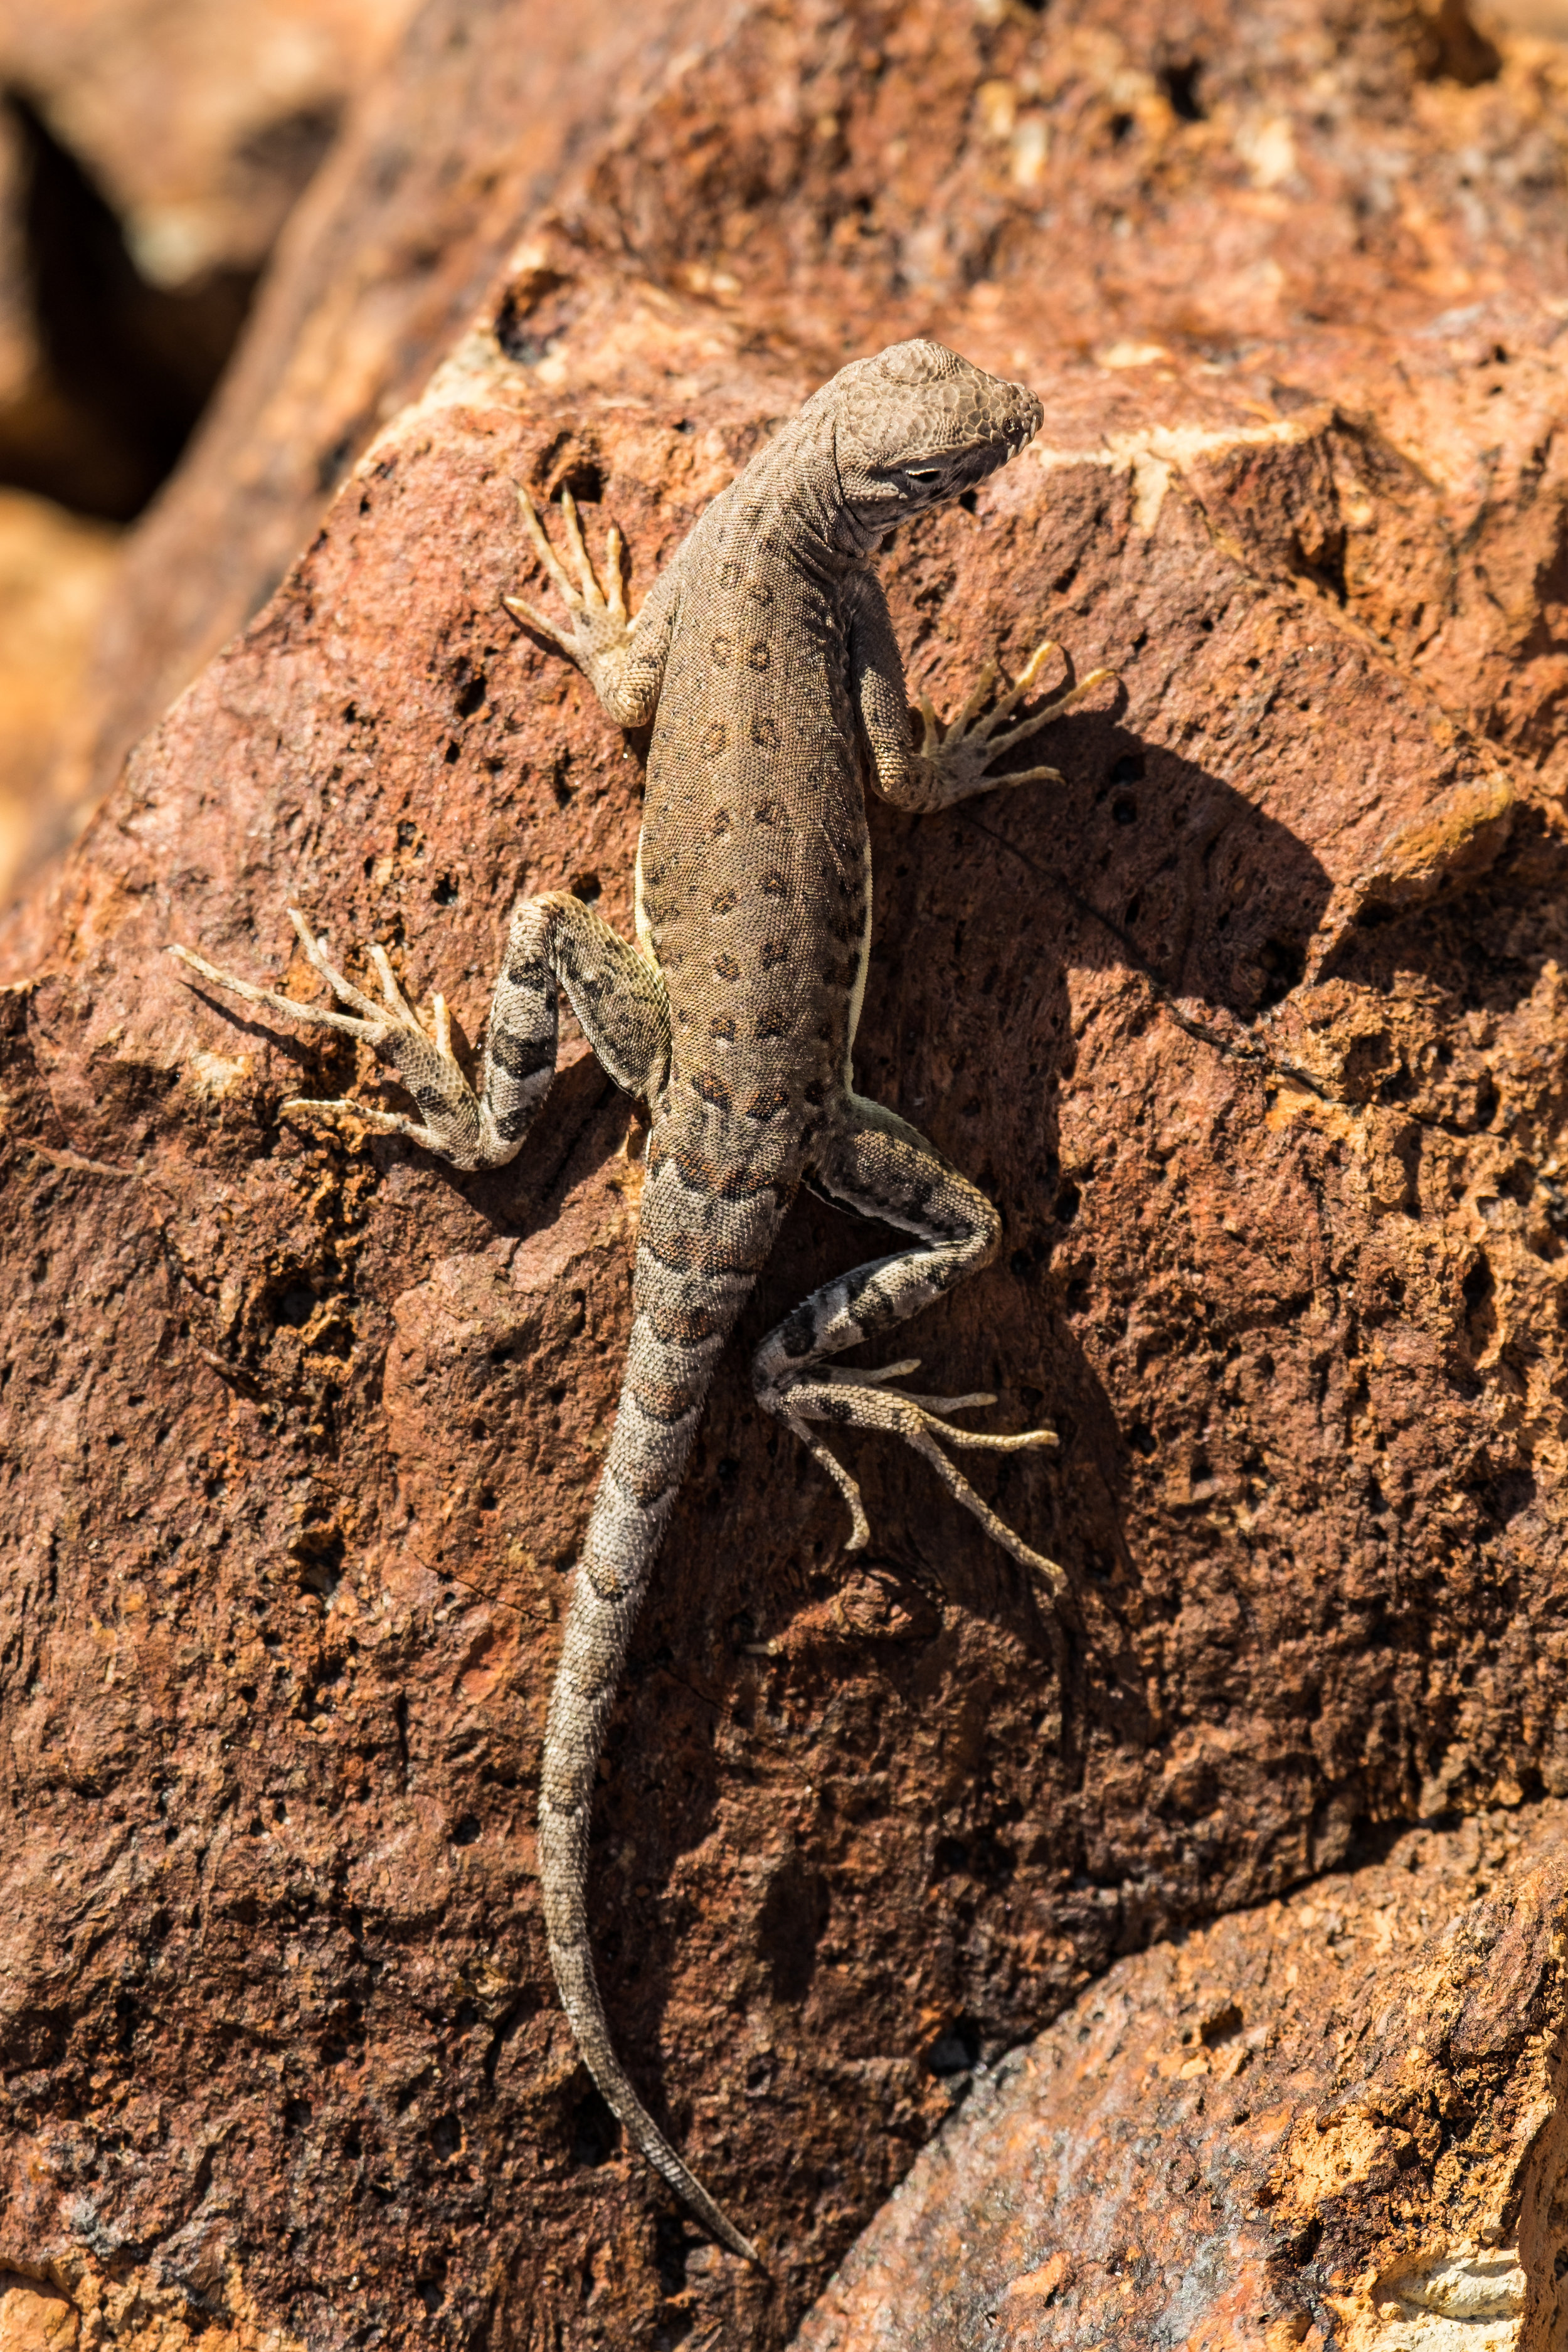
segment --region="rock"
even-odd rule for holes
[[[327,151],[346,99],[376,67],[407,16],[409,0],[236,0],[220,8],[185,0],[58,0],[58,5],[0,12],[0,477],[75,508],[125,520],[141,509],[169,469],[228,358],[255,285],[289,209]]]
[[[376,71],[410,15],[410,0],[230,0],[220,9],[184,0],[53,0],[46,10],[10,6],[0,19],[0,52],[6,86],[23,89],[122,222],[132,254],[150,284],[186,286],[215,271],[260,268],[291,205],[321,159],[346,102]]]
[[[132,2271],[159,2306],[308,2340],[782,2344],[980,2064],[1043,2030],[1121,1958],[1344,1864],[1361,1830],[1568,1794],[1562,1683],[1563,761],[1561,59],[1506,44],[1489,80],[1456,29],[1413,13],[1020,11],[546,13],[429,10],[299,220],[217,418],[140,543],[101,652],[93,726],[120,741],[226,638],[139,748],[67,866],[11,926],[4,1018],[9,1273],[0,1310],[6,1751],[28,1837],[5,1856],[4,2255],[100,2293]],[[917,1333],[932,1371],[1060,1429],[1060,1455],[1010,1457],[986,1491],[1070,1577],[1060,1619],[909,1460],[858,1447],[876,1550],[847,1574],[838,1498],[754,1413],[746,1349],[812,1283],[866,1255],[861,1230],[803,1199],[721,1370],[611,1738],[595,1827],[593,1919],[608,2005],[633,2077],[771,2263],[737,2276],[617,2146],[552,1999],[532,1876],[537,1751],[563,1599],[617,1392],[640,1163],[628,1113],[574,1041],[547,1115],[511,1171],[463,1180],[385,1140],[356,1148],[279,1115],[289,1095],[374,1087],[356,1055],[192,991],[165,943],[306,990],[285,908],[304,906],[352,963],[372,938],[477,1036],[515,892],[572,887],[626,925],[642,755],[500,604],[527,575],[513,484],[626,528],[637,591],[752,448],[841,356],[920,325],[1041,390],[1046,431],[979,495],[896,543],[882,566],[913,673],[949,709],[994,648],[1016,669],[1044,628],[1123,682],[1041,739],[1065,780],[924,824],[875,811],[878,924],[857,1066],[997,1200],[1004,1256]]]
[[[74,2352],[78,2340],[77,2316],[68,2299],[12,2272],[0,2271],[0,2352]]]
[[[696,37],[721,11],[716,2],[632,11],[601,0],[566,9],[501,0],[452,0],[414,24],[396,74],[368,89],[297,215],[288,256],[261,296],[254,331],[220,392],[182,474],[181,493],[150,515],[131,552],[126,595],[107,617],[83,712],[62,762],[61,789],[74,806],[89,806],[119,768],[126,750],[210,654],[267,603],[368,437],[407,403],[458,336],[516,238],[519,222],[582,140],[613,115],[618,89],[632,102],[645,80],[667,77],[679,28]]]
[[[0,896],[23,866],[60,845],[55,813],[40,790],[61,724],[74,708],[91,634],[114,574],[120,535],[23,493],[0,491],[0,709],[5,715],[0,733]]]
[[[1563,2326],[1563,2123],[1556,2094],[1568,2016],[1562,1937],[1568,1895],[1563,1806],[1384,1838],[1379,1859],[1116,1964],[1042,2036],[976,2079],[964,2107],[928,2147],[793,2339],[793,2352],[852,2352],[897,2344],[902,2352],[1075,2352],[1078,2347],[1322,2347],[1334,2344],[1440,2351],[1554,2342]]]
[[[326,151],[346,96],[379,62],[407,14],[406,0],[229,0],[220,8],[183,0],[63,0],[0,13],[0,481],[41,497],[0,488],[0,588],[7,622],[0,699],[0,903],[9,901],[21,871],[63,845],[88,813],[79,786],[80,682],[89,632],[107,582],[107,535],[72,519],[78,513],[126,520],[140,511],[170,468],[228,357],[258,276],[290,206]]]

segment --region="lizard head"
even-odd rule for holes
[[[830,429],[841,501],[837,536],[845,552],[864,552],[902,520],[961,495],[1014,456],[1038,428],[1043,415],[1038,399],[1024,386],[990,375],[937,342],[918,339],[893,345],[839,372],[808,401],[801,415]]]

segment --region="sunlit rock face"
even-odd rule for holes
[[[83,841],[6,929],[0,1647],[6,1787],[0,2258],[88,2305],[133,2275],[186,2326],[264,2326],[307,2342],[783,2345],[967,2086],[1152,1946],[1363,1864],[1366,1839],[1568,1797],[1562,1620],[1563,752],[1562,63],[1394,8],[1343,25],[1301,6],[1170,11],[557,9],[427,9],[299,216],[219,408],[131,553],[82,714],[108,796]],[[856,1448],[877,1548],[847,1561],[838,1497],[753,1409],[746,1349],[815,1283],[866,1255],[865,1232],[803,1196],[721,1373],[605,1753],[592,1864],[595,1944],[619,2046],[648,2105],[770,2256],[747,2273],[688,2235],[595,2106],[550,1989],[531,1831],[544,1694],[621,1372],[641,1162],[628,1112],[574,1045],[523,1157],[500,1177],[458,1179],[395,1142],[343,1143],[281,1114],[299,1093],[382,1098],[368,1063],[192,992],[163,946],[306,990],[286,908],[302,906],[354,971],[366,940],[477,1038],[516,892],[573,887],[628,932],[643,751],[500,604],[531,586],[514,486],[626,530],[634,602],[713,494],[845,358],[922,331],[1039,394],[1046,422],[1020,457],[879,558],[912,682],[950,712],[994,653],[1015,671],[1045,633],[1123,683],[1032,747],[1063,776],[926,823],[873,811],[876,925],[856,1067],[996,1201],[1006,1236],[995,1265],[910,1334],[939,1390],[992,1390],[1062,1444],[984,1473],[998,1511],[1068,1574],[1060,1617],[901,1454]],[[1303,2302],[1268,2307],[1268,2326],[1373,2323],[1516,2248],[1530,2312],[1553,2223],[1452,2216],[1426,2172],[1482,2124],[1339,2112],[1324,2088],[1246,2162],[1281,2188],[1257,2260],[1301,2198]],[[1149,2099],[1246,2099],[1259,2011],[1219,2008]],[[1433,2231],[1351,2231],[1385,2161]],[[1040,2244],[1019,2313],[1088,2294]],[[1205,2210],[1187,2175],[1166,2182],[1172,2247]],[[1341,2228],[1301,2148],[1350,2166]],[[1223,2242],[1204,2293],[1254,2292]],[[1526,2062],[1489,2042],[1507,2100]]]

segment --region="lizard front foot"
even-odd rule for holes
[[[979,716],[1001,673],[995,661],[987,662],[961,709],[943,726],[926,694],[919,698],[923,738],[914,758],[930,772],[932,806],[947,806],[984,791],[1040,780],[1063,781],[1058,770],[1044,764],[1000,776],[993,772],[993,762],[1072,707],[1096,686],[1116,676],[1110,668],[1100,667],[1014,726],[997,733],[1032,688],[1047,662],[1062,650],[1055,641],[1046,639],[1036,649],[1018,676],[987,713]]]
[[[575,663],[596,684],[596,671],[608,658],[624,653],[634,629],[626,601],[623,572],[624,545],[618,528],[613,523],[607,528],[603,587],[588,554],[572,493],[563,488],[560,507],[579,578],[574,585],[556,554],[528,494],[516,487],[521,518],[538,558],[566,608],[570,622],[566,627],[524,598],[505,595],[500,601],[512,615],[541,634]]]
[[[483,1164],[479,1152],[480,1122],[475,1097],[452,1052],[450,1020],[444,997],[433,996],[431,1033],[427,1033],[401,990],[384,949],[374,943],[367,950],[383,991],[381,1003],[353,984],[328,961],[326,938],[314,935],[300,909],[288,909],[306,957],[342,1003],[356,1008],[351,1014],[297,1001],[217,968],[180,944],[166,950],[210,982],[247,1003],[264,1006],[314,1025],[332,1028],[362,1039],[390,1062],[426,1115],[424,1122],[349,1099],[289,1098],[280,1108],[286,1112],[334,1122],[356,1122],[382,1132],[401,1134],[466,1169]]]

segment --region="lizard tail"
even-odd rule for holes
[[[713,2236],[731,2252],[760,2266],[762,2256],[722,2212],[645,2110],[612,2047],[589,1945],[586,1896],[592,1800],[603,1740],[637,1613],[694,1439],[712,1367],[754,1280],[754,1265],[701,1276],[689,1265],[678,1275],[649,1246],[650,1199],[646,1192],[636,1286],[637,1306],[626,1378],[605,1466],[574,1584],[546,1729],[539,1811],[541,1882],[552,1969],[578,2045],[597,2086],[636,2147]]]

